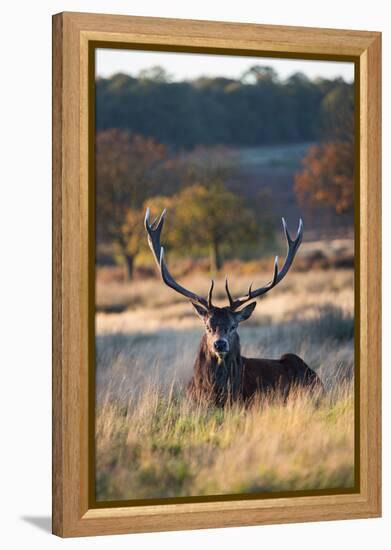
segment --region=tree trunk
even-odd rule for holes
[[[134,256],[128,254],[124,254],[124,278],[125,282],[130,281],[133,279],[134,271]]]
[[[217,241],[213,241],[210,246],[210,269],[212,274],[217,273],[215,272],[219,271],[222,266],[222,262],[220,252],[220,247],[218,242]]]

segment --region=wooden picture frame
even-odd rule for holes
[[[381,121],[381,33],[375,32],[291,27],[74,13],[63,13],[53,16],[53,533],[62,537],[154,531],[176,530],[325,520],[378,517],[381,513],[381,380],[380,376],[381,352]],[[90,184],[94,169],[89,153],[94,122],[91,116],[91,71],[94,48],[109,42],[113,47],[222,54],[351,61],[355,64],[356,98],[356,157],[359,169],[355,175],[359,202],[355,223],[359,237],[356,244],[356,298],[359,304],[356,350],[359,362],[357,404],[357,484],[353,493],[284,497],[115,507],[94,506],[90,481],[91,447],[94,435],[91,431],[91,390],[89,374],[93,358],[90,336],[94,321],[91,312],[93,293],[90,247],[93,234],[93,197]]]

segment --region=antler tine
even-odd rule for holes
[[[156,226],[156,222],[158,221],[158,217],[156,217],[152,222],[151,224],[150,224],[152,228],[155,228]]]
[[[208,304],[208,308],[211,309],[212,309],[213,306],[212,301],[212,296],[214,285],[214,281],[212,278],[210,288],[208,294],[207,300]]]
[[[250,300],[258,297],[266,293],[278,284],[285,276],[288,272],[293,262],[295,256],[301,243],[303,235],[303,222],[300,217],[296,238],[294,240],[291,238],[284,218],[282,218],[283,229],[287,242],[288,247],[285,261],[281,270],[279,272],[278,261],[278,256],[275,257],[272,280],[265,286],[254,290],[252,290],[252,285],[250,285],[247,295],[232,301],[232,297],[228,296],[230,303],[230,308],[234,310],[243,305]]]
[[[166,213],[166,209],[164,209],[158,220],[156,219],[152,224],[149,222],[150,214],[149,208],[147,208],[144,222],[148,237],[148,242],[156,262],[158,266],[163,280],[165,284],[177,292],[190,300],[203,306],[209,309],[209,301],[211,304],[211,299],[213,287],[213,281],[212,283],[207,300],[200,296],[188,290],[174,280],[167,267],[164,258],[164,248],[161,246],[160,239],[161,232],[163,227]]]
[[[230,304],[230,308],[232,309],[234,302],[234,301],[230,292],[228,284],[228,278],[226,275],[225,282],[225,288],[228,299]]]
[[[150,211],[147,207],[144,223],[148,234],[148,242],[151,249],[153,253],[154,258],[158,266],[160,267],[161,246],[160,245],[160,236],[164,223],[166,213],[166,209],[163,210],[160,216],[155,218],[152,223],[149,223]]]

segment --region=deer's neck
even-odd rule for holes
[[[213,352],[212,354],[208,348],[206,335],[204,335],[201,341],[198,356],[196,360],[194,374],[197,382],[202,390],[214,395],[217,401],[224,401],[230,398],[237,399],[240,394],[242,383],[242,360],[240,352],[240,345],[239,336],[236,336],[235,340],[229,352],[223,359],[219,361]]]

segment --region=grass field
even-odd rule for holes
[[[126,285],[113,282],[97,285],[97,303],[109,303],[115,299],[127,308],[119,314],[98,313],[96,318],[97,340],[97,389],[96,422],[97,474],[96,487],[98,500],[166,497],[245,492],[333,488],[353,486],[354,477],[354,434],[353,271],[340,269],[308,273],[292,272],[280,286],[259,302],[252,318],[240,327],[243,356],[277,358],[285,352],[298,353],[320,376],[326,389],[324,396],[311,396],[300,393],[291,396],[287,404],[258,401],[249,409],[234,407],[225,410],[199,408],[185,399],[183,388],[189,379],[202,328],[190,305],[155,278]],[[203,273],[185,281],[193,290],[206,292],[208,281]],[[232,279],[233,292],[244,292],[250,276],[242,275]],[[223,280],[217,279],[217,304],[224,304]],[[256,275],[256,280],[268,279],[266,273]]]

